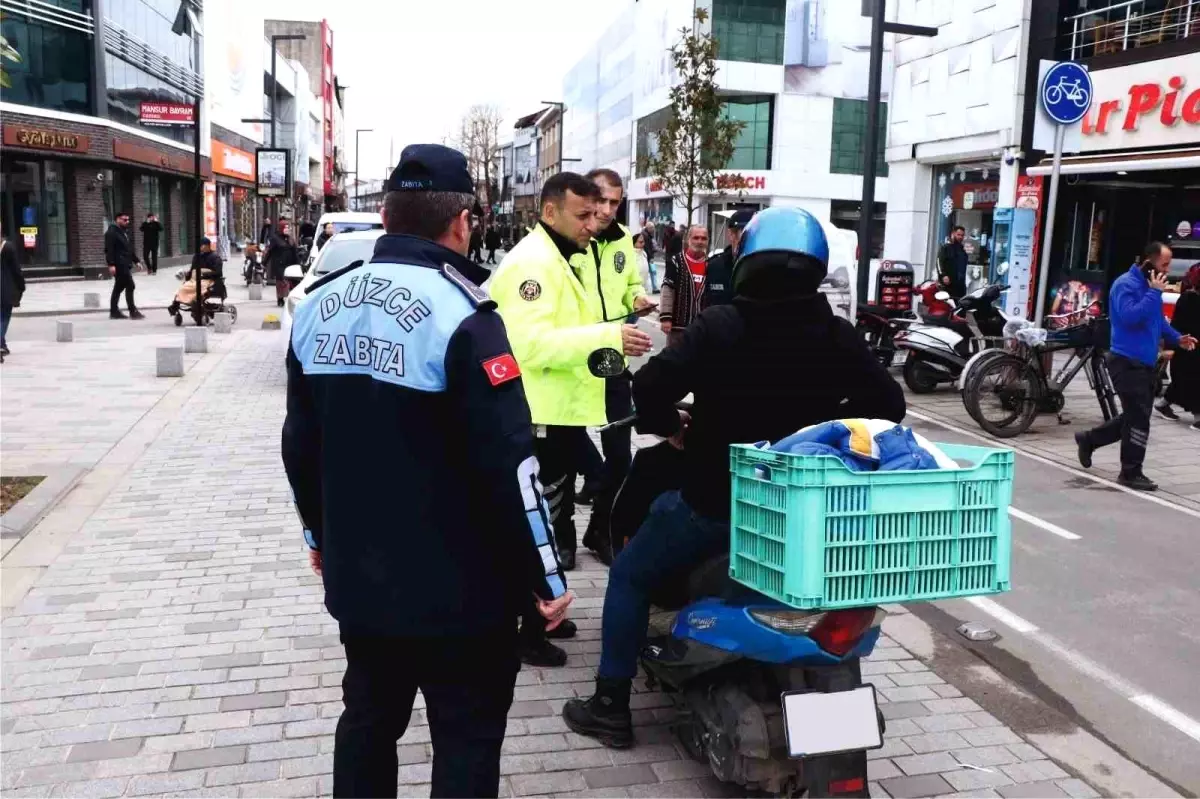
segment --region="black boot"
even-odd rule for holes
[[[550,643],[545,637],[536,639],[521,640],[519,652],[522,663],[540,668],[555,668],[564,666],[568,660],[566,651]]]
[[[1095,448],[1091,441],[1089,432],[1077,432],[1074,437],[1077,444],[1079,461],[1084,468],[1091,468],[1093,460],[1093,453]]]
[[[1118,483],[1124,486],[1138,491],[1153,492],[1158,490],[1158,485],[1145,476],[1139,468],[1137,471],[1133,471],[1127,472],[1123,470],[1118,477]]]
[[[565,704],[562,713],[564,721],[571,730],[581,735],[595,738],[610,748],[627,749],[634,745],[629,699],[632,681],[628,679],[613,679],[597,678],[595,695],[587,700],[573,699]]]
[[[576,624],[568,618],[553,629],[546,632],[546,638],[554,640],[564,640],[574,638],[577,634],[578,630]]]
[[[564,550],[560,552],[560,561],[564,571],[571,571],[575,570],[577,564],[576,551],[572,549],[570,550]]]

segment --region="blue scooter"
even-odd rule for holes
[[[730,579],[728,553],[707,562],[657,591],[642,660],[650,687],[660,687],[673,698],[677,713],[673,729],[690,757],[708,763],[714,775],[724,781],[782,796],[868,797],[866,749],[881,747],[884,723],[876,702],[874,687],[861,682],[860,659],[874,650],[885,611],[871,607],[826,612],[797,610],[766,597]],[[617,555],[641,524],[656,496],[678,487],[684,453],[664,442],[639,451],[615,500],[609,527],[614,551]],[[634,416],[612,425],[633,425]]]

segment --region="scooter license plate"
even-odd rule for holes
[[[876,693],[873,685],[868,684],[851,690],[831,693],[812,692],[792,692],[783,694],[782,699],[786,735],[790,757],[797,758],[879,748],[884,745],[878,717]]]

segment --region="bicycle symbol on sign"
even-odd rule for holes
[[[1057,84],[1049,85],[1045,88],[1044,97],[1046,103],[1051,106],[1059,104],[1064,98],[1072,102],[1079,108],[1087,108],[1091,99],[1088,90],[1082,86],[1082,80],[1078,79],[1070,81],[1064,76],[1059,79]]]

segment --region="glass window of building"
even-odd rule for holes
[[[48,160],[43,162],[45,178],[44,195],[45,227],[45,255],[48,262],[64,264],[68,262],[66,193],[64,183],[64,168],[61,162]]]
[[[183,126],[163,126],[143,125],[139,122],[141,102],[190,103],[192,99],[186,94],[147,72],[108,53],[106,59],[107,96],[110,119],[127,125],[143,128],[158,135],[183,143],[192,144],[194,135],[192,128]]]
[[[966,234],[963,244],[967,252],[970,266],[979,268],[977,275],[968,274],[968,286],[974,280],[987,279],[992,244],[993,216],[999,197],[999,161],[940,167],[935,174],[935,195],[937,199],[935,218],[936,235],[933,240],[929,263],[936,265],[938,252],[955,226],[963,226]]]
[[[50,109],[89,114],[91,107],[92,67],[92,45],[88,35],[73,30],[32,20],[26,21],[6,12],[0,25],[4,38],[20,57],[19,61],[3,60],[5,79],[4,101]],[[65,7],[73,8],[74,4],[67,2]]]
[[[724,60],[771,64],[783,64],[786,0],[713,0],[711,20],[712,35],[718,42],[718,58]]]
[[[865,145],[867,102],[862,100],[835,98],[833,108],[832,142],[830,166],[830,173],[863,175],[863,154]],[[888,177],[888,168],[884,153],[884,144],[886,140],[887,104],[882,102],[878,120],[879,145],[876,165],[878,177]]]
[[[671,110],[667,107],[654,112],[638,120],[636,129],[637,141],[637,160],[635,171],[635,177],[647,177],[648,171],[645,160],[657,153],[657,133],[665,127],[670,118]]]
[[[724,118],[742,122],[743,126],[736,141],[733,155],[725,168],[740,170],[765,170],[771,168],[771,140],[773,100],[770,96],[760,97],[732,98],[724,103]]]
[[[831,200],[830,220],[833,225],[839,228],[852,231],[858,233],[861,216],[862,201]],[[886,220],[886,203],[874,203],[874,223],[872,229],[871,258],[882,258],[883,254]]]
[[[157,215],[161,218],[163,211],[163,207],[161,188],[161,182],[158,177],[149,175],[142,175],[140,179],[145,205],[145,213],[152,213]]]

